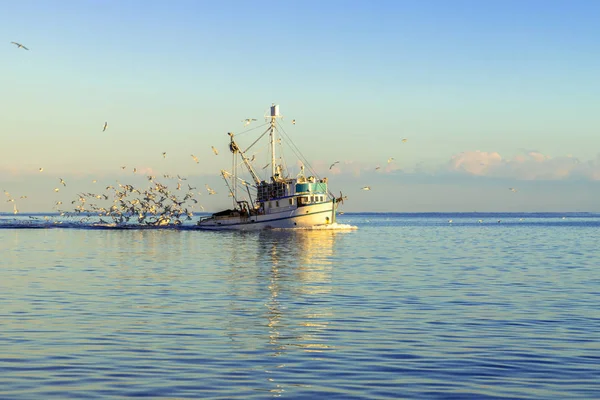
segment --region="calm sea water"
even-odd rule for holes
[[[0,399],[126,398],[130,397],[242,399],[279,397],[293,399],[600,399],[600,214],[344,214],[339,222],[359,227],[353,231],[267,231],[255,233],[209,232],[180,229],[115,230],[67,226],[48,229],[16,229],[32,217],[0,215]]]

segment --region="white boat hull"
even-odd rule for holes
[[[200,220],[198,224],[198,229],[215,230],[236,230],[247,231],[269,229],[299,229],[331,224],[335,222],[335,218],[334,203],[330,201],[322,203],[259,215],[243,216],[223,216],[217,217],[213,216]]]

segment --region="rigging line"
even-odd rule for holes
[[[298,148],[285,131],[282,126],[278,124],[281,128],[281,131],[286,138],[289,143],[290,143],[290,147],[294,153],[304,164],[308,166],[308,170],[319,180],[321,180],[320,176],[312,167],[306,158],[302,154]],[[331,198],[333,198],[336,196],[330,191],[328,185],[328,193]]]
[[[290,144],[290,146],[292,150],[296,155],[304,164],[308,166],[309,172],[310,172],[315,176],[320,179],[320,177],[312,167],[308,161],[300,151],[299,149],[287,134],[283,128],[284,127],[281,127],[281,131],[285,136],[287,140]]]
[[[264,132],[249,146],[242,152],[245,153],[257,143],[264,135],[270,131],[270,128],[269,128]]]
[[[240,136],[251,132],[255,130],[266,126],[270,124],[268,123],[263,123],[265,124],[255,126],[249,129],[243,131],[237,134],[236,135],[236,136]]]

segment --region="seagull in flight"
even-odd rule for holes
[[[166,152],[162,152],[163,159],[164,158],[166,158]]]
[[[17,42],[10,42],[15,45],[19,48],[22,48],[26,50],[30,50],[28,48],[21,44]]]
[[[40,167],[39,170],[39,172],[43,172],[44,168],[42,167]]]
[[[103,126],[103,132],[106,131],[107,127],[107,122],[105,122]]]
[[[393,159],[395,158],[391,157],[389,158],[388,158],[387,162],[390,163],[395,160]]]
[[[509,190],[515,193],[517,192],[517,189],[515,188],[509,188]]]
[[[248,118],[242,121],[243,123],[244,121],[244,126],[248,126],[251,122],[256,121],[258,120],[252,118]]]
[[[403,143],[406,143],[408,139],[404,138],[402,140]]]
[[[367,186],[360,188],[363,190],[367,190],[367,191],[372,189],[369,187],[371,186]]]
[[[210,196],[211,195],[217,194],[216,193],[216,192],[206,184],[205,185],[205,186]]]
[[[293,122],[291,123],[295,125],[296,124],[296,120],[294,118],[291,122]]]
[[[329,169],[332,169],[335,165],[339,163],[341,161],[336,161],[330,165]]]
[[[196,163],[199,163],[198,157],[196,157],[196,156],[192,154],[191,156]]]
[[[213,146],[211,146],[212,150],[215,155],[218,155],[218,150]]]
[[[65,181],[61,178],[58,179],[60,179],[60,183],[64,186],[66,186],[66,185]]]

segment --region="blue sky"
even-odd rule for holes
[[[296,118],[297,124],[285,128],[320,175],[330,176],[331,190],[349,195],[345,211],[600,211],[600,145],[599,80],[600,3],[593,1],[286,1],[282,2],[234,1],[38,1],[0,2],[0,107],[0,188],[14,195],[28,195],[19,205],[21,211],[48,211],[60,195],[69,200],[79,191],[92,191],[91,178],[109,184],[131,178],[120,166],[188,176],[197,186],[220,185],[219,170],[230,165],[226,153],[227,131],[242,131],[241,119],[261,118],[271,103],[278,103],[288,122]],[[216,210],[229,200],[224,196],[204,196],[205,209]],[[60,177],[73,183],[57,194],[52,191]],[[209,146],[222,148],[221,156],[214,157]],[[13,205],[0,203],[0,212],[10,212]],[[10,41],[22,42],[30,51],[16,48]],[[327,166],[338,159],[341,163],[330,171]],[[374,188],[369,193],[359,189],[367,184]],[[198,165],[191,160],[190,152],[200,158]],[[105,120],[110,126],[102,132]]]

